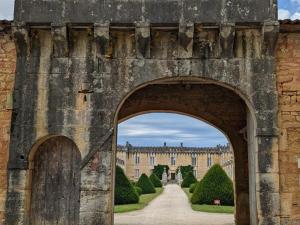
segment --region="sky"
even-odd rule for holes
[[[119,124],[118,131],[118,143],[124,145],[126,141],[135,146],[162,146],[165,141],[168,146],[180,146],[180,142],[185,146],[194,147],[198,146],[205,147],[212,147],[220,144],[224,145],[228,143],[227,139],[220,131],[204,122],[194,118],[182,115],[170,113],[150,113],[134,117]]]
[[[218,130],[203,122],[190,117],[176,114],[162,113],[152,113],[135,117],[120,124],[118,132],[118,144],[125,144],[128,140],[132,145],[155,146],[161,146],[165,142],[170,146],[179,146],[182,141],[184,146],[200,146],[204,147],[214,146],[218,144],[225,144],[228,142],[225,136]],[[279,19],[291,19],[293,20],[300,19],[300,0],[278,0],[278,15]],[[0,20],[2,19],[13,20],[13,12],[14,0],[0,0]]]

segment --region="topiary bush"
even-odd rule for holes
[[[217,165],[212,166],[203,178],[200,183],[196,186],[193,194],[190,201],[194,204],[207,204],[211,205],[217,199],[221,201],[221,205],[225,205],[234,206],[234,197],[233,184],[231,180],[227,175],[220,165],[216,164]]]
[[[189,190],[190,193],[193,193],[196,187],[196,186],[199,182],[197,180],[197,182],[190,185]]]
[[[168,176],[169,166],[167,165],[159,165],[161,164],[154,166],[154,168],[152,172],[161,180],[162,180],[162,175],[164,171],[164,168],[166,168],[166,172]]]
[[[137,183],[137,186],[141,188],[142,190],[142,194],[144,194],[155,193],[156,191],[154,186],[146,174],[143,173],[140,177]]]
[[[162,187],[162,184],[158,177],[153,173],[152,173],[149,178],[152,183],[154,186],[155,187]]]
[[[179,169],[180,167],[180,169],[182,176],[183,179],[187,176],[189,172],[193,172],[194,167],[190,165],[186,165],[188,166],[181,166],[177,168],[176,170],[176,174],[178,174]]]
[[[134,186],[135,191],[136,191],[139,196],[142,195],[142,189],[140,187],[136,186]]]
[[[131,183],[126,176],[124,172],[121,167],[117,166],[116,167],[115,186],[115,203],[116,205],[127,204],[138,203],[139,201],[139,196]]]
[[[196,182],[197,182],[197,181],[193,173],[193,172],[190,171],[183,180],[181,184],[181,187],[188,188],[190,187],[190,185]]]

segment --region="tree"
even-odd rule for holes
[[[192,196],[191,201],[194,204],[213,204],[214,200],[220,200],[222,205],[227,205],[234,206],[234,199],[233,184],[231,180],[221,166],[216,164],[210,168],[210,169],[206,174],[201,181],[196,187]]]
[[[116,167],[115,186],[115,203],[116,205],[127,204],[138,203],[139,201],[139,196],[138,194],[131,183],[126,176],[124,172],[121,167],[117,166]]]
[[[180,167],[180,169],[182,176],[183,179],[186,177],[189,172],[193,172],[194,167],[190,165],[186,165],[188,166],[181,166],[177,168],[176,170],[176,174],[178,174],[179,169]]]
[[[162,184],[160,180],[156,175],[155,173],[152,173],[149,178],[152,183],[154,186],[155,187],[162,187]]]
[[[153,172],[161,181],[162,179],[162,175],[164,171],[164,168],[166,168],[166,171],[168,175],[169,167],[168,165],[156,165],[158,166],[154,166]]]
[[[197,180],[194,175],[193,172],[190,171],[183,180],[181,186],[182,187],[184,187],[189,188],[191,184],[195,184],[193,183],[197,182]]]
[[[190,185],[189,190],[190,193],[193,193],[196,187],[199,183],[198,181]]]
[[[152,183],[146,174],[142,174],[139,179],[137,183],[137,186],[141,188],[142,190],[142,194],[144,194],[155,193],[156,191],[153,184]]]

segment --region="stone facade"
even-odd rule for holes
[[[10,131],[11,121],[11,115],[13,107],[13,92],[15,75],[16,59],[16,52],[15,45],[14,41],[11,36],[11,30],[10,23],[6,22],[0,22],[0,224],[4,224],[5,202],[6,202],[7,184],[8,177],[7,176],[7,168],[9,152]]]
[[[121,166],[128,177],[132,180],[138,180],[139,176],[144,173],[149,176],[150,176],[155,165],[168,165],[169,169],[169,180],[174,180],[177,168],[181,166],[186,166],[191,165],[194,169],[194,174],[197,180],[201,180],[212,165],[216,164],[220,164],[232,180],[233,178],[233,153],[229,146],[218,146],[210,148],[185,147],[181,146],[177,147],[171,146],[143,147],[139,146],[133,146],[129,143],[125,146],[118,146],[117,151],[117,165]]]
[[[299,31],[300,27],[299,23],[294,23],[287,21],[283,23],[277,46],[277,83],[279,95],[279,119],[280,123],[279,150],[279,174],[281,198],[281,224],[300,224],[300,138],[300,34],[293,31]]]

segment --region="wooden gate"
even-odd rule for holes
[[[74,143],[69,139],[62,137],[55,137],[50,139],[49,139],[40,146],[35,154],[33,171],[32,176],[31,210],[30,217],[30,225],[46,225],[50,224],[63,225],[79,225],[80,191],[80,164],[81,158],[80,153]]]

